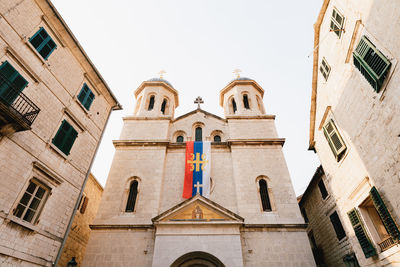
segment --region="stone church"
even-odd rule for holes
[[[263,102],[264,90],[256,81],[246,78],[236,78],[220,91],[220,104],[224,110],[225,117],[221,118],[200,108],[201,99],[197,98],[198,108],[179,117],[174,117],[175,108],[179,105],[178,91],[167,81],[159,77],[144,82],[135,90],[136,105],[133,115],[123,118],[124,124],[119,140],[113,141],[116,150],[97,216],[92,226],[92,232],[82,266],[299,266],[315,266],[306,231],[306,226],[299,210],[282,149],[285,140],[278,137],[274,122],[275,116],[266,114]],[[184,185],[186,141],[211,141],[210,180],[210,194],[206,197],[198,193],[187,199],[181,197]]]

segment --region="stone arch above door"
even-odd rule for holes
[[[183,255],[176,260],[174,262],[170,267],[225,267],[225,266],[219,259],[212,255],[208,253],[199,251],[194,251],[196,252],[191,252]]]

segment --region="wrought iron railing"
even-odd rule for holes
[[[26,122],[29,126],[33,123],[37,116],[40,110],[29,98],[20,91],[4,76],[0,72],[0,101],[4,104],[10,108]]]
[[[396,241],[391,237],[389,237],[387,238],[379,243],[378,243],[381,249],[381,251],[384,251],[394,246],[399,242],[397,241]]]

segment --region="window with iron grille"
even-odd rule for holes
[[[17,97],[24,89],[28,83],[11,64],[7,60],[0,65],[0,99],[7,104],[12,104]]]
[[[17,206],[14,210],[13,215],[23,220],[34,224],[37,220],[43,207],[44,203],[45,203],[50,190],[46,187],[40,183],[35,180],[31,180],[24,194],[20,200]]]
[[[343,227],[338,215],[336,211],[330,215],[330,219],[335,231],[336,235],[338,239],[339,240],[343,239],[346,235],[346,234]]]
[[[78,134],[76,130],[65,120],[63,120],[59,129],[55,136],[52,140],[52,143],[65,154],[69,155],[71,149],[74,142],[77,137]]]
[[[42,57],[43,57],[46,61],[49,56],[56,48],[56,44],[50,36],[42,26],[29,40],[29,41],[32,45]]]
[[[326,81],[328,80],[326,79],[328,79],[331,68],[328,64],[325,58],[323,58],[319,69],[320,69],[320,71]]]
[[[326,198],[328,195],[328,193],[324,183],[322,179],[318,182],[318,186],[321,193],[322,198],[325,199],[326,199]]]
[[[334,8],[332,13],[330,26],[330,30],[333,31],[340,39],[343,30],[344,20],[344,16],[339,13],[337,9]]]
[[[86,110],[89,110],[92,103],[95,97],[95,96],[85,82],[78,96],[78,99],[83,106],[84,106]]]
[[[339,133],[333,120],[331,118],[325,125],[323,128],[323,132],[336,159],[338,161],[340,160],[346,150],[346,146],[342,138]]]
[[[355,66],[361,73],[378,94],[388,73],[391,65],[391,63],[383,53],[379,50],[376,47],[366,36],[362,36],[353,54],[353,61]]]

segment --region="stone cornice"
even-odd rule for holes
[[[251,116],[229,115],[231,116],[226,116],[227,121],[228,120],[232,120],[237,119],[237,120],[244,119],[248,120],[263,119],[270,119],[275,120],[276,115],[265,115]]]
[[[245,224],[242,226],[242,230],[247,231],[245,230],[260,229],[275,229],[280,230],[278,229],[286,230],[290,229],[297,230],[303,230],[305,231],[308,225],[309,224],[304,223],[302,224]]]
[[[154,225],[150,224],[104,224],[100,225],[89,225],[89,227],[93,230],[103,230],[108,229],[106,230],[115,229],[115,230],[122,229],[133,229],[142,230],[153,229],[154,227]]]
[[[265,139],[228,139],[227,142],[231,145],[279,145],[283,146],[285,142],[285,138],[269,138]]]
[[[113,143],[114,147],[129,146],[167,146],[171,143],[170,142],[169,140],[113,140]]]
[[[147,117],[131,116],[127,116],[122,118],[124,120],[122,121],[133,120],[172,120],[172,117],[171,116],[159,117]]]

